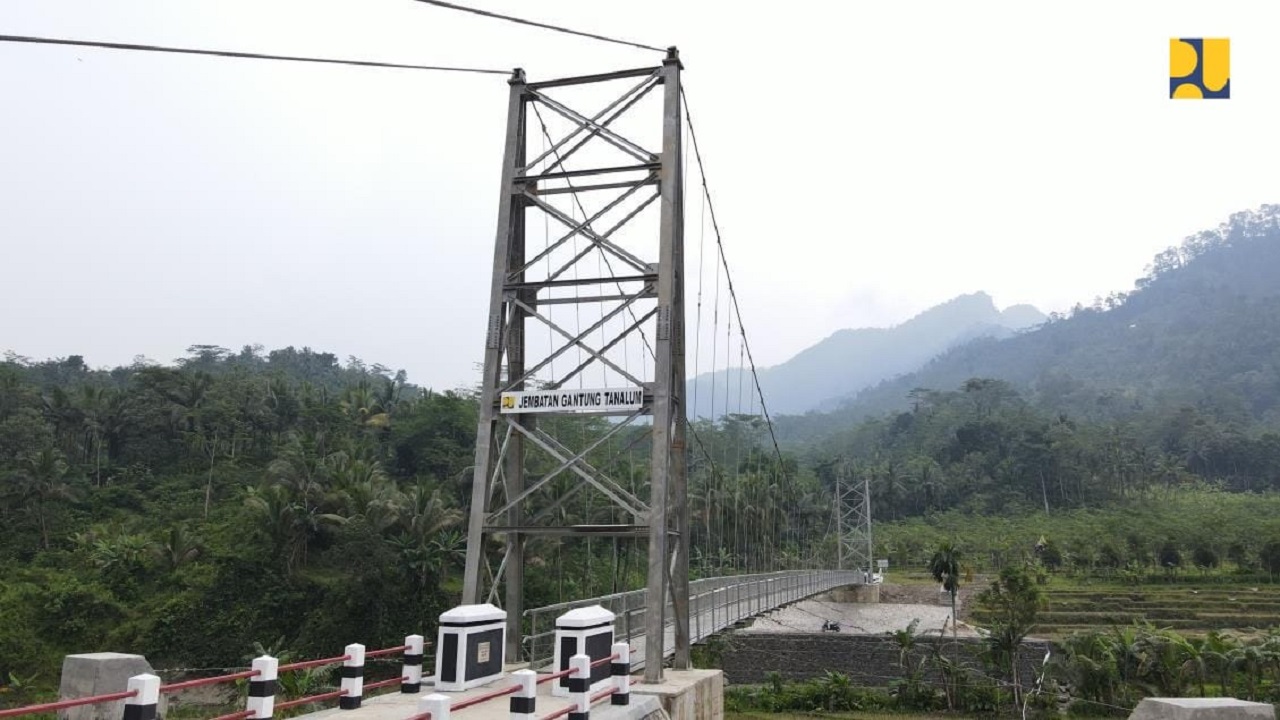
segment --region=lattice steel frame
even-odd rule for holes
[[[862,479],[840,478],[836,486],[836,511],[838,542],[838,569],[856,568],[871,573],[875,572],[872,539],[871,502],[869,478]]]
[[[661,681],[668,596],[674,621],[675,667],[689,667],[687,462],[685,444],[684,284],[681,65],[674,47],[661,66],[528,84],[521,69],[510,80],[509,109],[482,384],[463,590],[464,603],[496,599],[498,585],[504,585],[508,628],[508,659],[520,657],[524,578],[524,540],[530,535],[648,536],[645,678],[649,682]],[[635,496],[584,459],[604,439],[574,450],[537,427],[534,414],[503,414],[498,406],[502,392],[521,390],[557,356],[578,347],[591,356],[544,387],[555,389],[596,361],[644,389],[642,408],[627,414],[611,431],[618,432],[643,416],[652,417],[649,502]],[[563,527],[554,525],[554,503],[542,492],[551,479],[568,471],[581,479],[573,494],[591,487],[632,518],[631,525]],[[657,87],[662,89],[662,149],[654,154],[611,129],[611,124]],[[639,79],[626,93],[590,117],[547,96],[546,89],[626,79]],[[653,380],[639,378],[603,355],[652,317],[655,325]],[[641,258],[610,241],[610,236],[656,200],[660,213],[656,262]],[[574,129],[530,162],[526,132],[529,107],[535,102],[573,124]],[[574,334],[538,311],[542,304],[620,303],[590,328]],[[525,245],[525,209],[535,206],[569,230],[547,249],[529,258]],[[606,207],[580,222],[542,200],[549,193],[588,193],[621,191]],[[563,162],[591,141],[607,143],[635,160],[635,164],[568,171]],[[565,340],[535,367],[525,368],[525,335],[527,322],[540,322]],[[587,239],[587,249],[541,280],[526,280],[526,272],[575,235]],[[640,299],[656,298],[656,307],[641,316],[630,310],[632,322],[597,349],[583,341]],[[568,279],[564,272],[594,248],[611,259],[608,276]],[[653,194],[606,231],[596,232],[591,224],[628,198],[649,188]],[[526,485],[525,456],[527,443],[556,459],[555,470]],[[505,551],[497,572],[489,574],[489,593],[484,593],[485,541],[490,535],[504,539]],[[551,297],[550,290],[569,287],[584,289],[581,297]],[[569,178],[592,184],[550,187]],[[618,180],[629,174],[639,180]],[[623,284],[640,289],[626,292]]]

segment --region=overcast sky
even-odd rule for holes
[[[1052,312],[1131,285],[1155,252],[1240,210],[1279,200],[1280,6],[1274,0],[963,2],[949,0],[761,3],[466,0],[477,6],[682,50],[688,92],[757,361],[773,365],[840,328],[892,324],[963,292],[987,290],[1001,307],[1026,302]],[[137,354],[169,362],[191,344],[309,346],[409,370],[411,380],[438,388],[471,383],[483,346],[506,97],[505,78],[0,44],[0,348],[39,359],[81,353],[92,366],[126,363]],[[654,64],[658,55],[479,18],[402,0],[2,0],[0,34],[21,34],[526,70],[534,80]],[[1168,40],[1171,36],[1231,38],[1231,101],[1171,101],[1167,98]]]

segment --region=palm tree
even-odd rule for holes
[[[953,638],[958,637],[957,618],[956,610],[958,590],[960,586],[961,561],[961,553],[952,542],[943,542],[931,558],[929,565],[929,570],[934,579],[942,583],[943,589],[950,594],[951,610],[951,620],[953,627]]]
[[[202,551],[200,540],[196,537],[183,525],[174,525],[163,539],[151,545],[152,554],[158,558],[169,570],[176,570],[184,564],[195,559]]]
[[[47,550],[50,546],[47,516],[47,505],[51,500],[72,499],[72,492],[66,478],[70,468],[59,452],[52,448],[46,448],[26,458],[15,479],[18,496],[22,505],[28,508],[35,515],[40,531],[42,548]]]

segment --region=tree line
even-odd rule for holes
[[[432,635],[438,614],[459,601],[477,422],[477,394],[472,388],[439,392],[409,384],[404,373],[306,348],[272,350],[198,345],[170,366],[139,358],[127,366],[97,371],[76,356],[39,362],[9,354],[0,365],[0,574],[0,676],[48,691],[56,684],[62,655],[108,648],[145,654],[155,667],[240,667],[255,646],[271,646],[301,657],[323,656],[352,641],[378,647],[395,644],[410,631]],[[760,418],[741,416],[691,425],[690,486],[695,576],[815,565],[829,525],[830,506],[815,476],[764,450]],[[645,545],[639,540],[529,538],[527,552],[526,590],[528,607],[643,586]],[[646,427],[627,428],[587,455],[587,460],[641,499],[647,497],[649,454]],[[630,522],[563,472],[546,486],[560,524]],[[542,418],[538,427],[585,447],[615,428],[604,418]],[[526,471],[535,476],[555,468],[551,457],[530,452]],[[485,548],[496,568],[502,554],[496,541]]]

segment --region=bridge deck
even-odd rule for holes
[[[863,573],[856,571],[785,571],[776,573],[708,578],[690,582],[689,627],[691,644],[699,642],[722,630],[759,614],[838,587],[856,584],[863,581]],[[531,634],[524,639],[530,667],[544,669],[552,666],[554,655],[554,619],[574,608],[600,605],[616,613],[615,634],[619,641],[627,640],[633,648],[632,665],[634,669],[643,669],[646,644],[644,591],[640,590],[533,609],[525,612],[531,619]],[[665,658],[674,654],[674,626],[669,603],[665,612],[666,622],[663,643]]]

